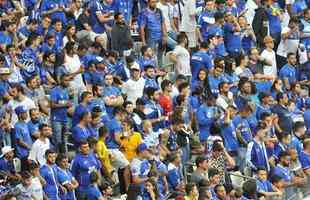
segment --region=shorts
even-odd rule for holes
[[[197,47],[198,40],[196,32],[195,31],[193,32],[185,32],[188,38],[188,46],[189,48],[193,48]]]
[[[130,164],[129,162],[121,151],[117,149],[109,149],[109,154],[110,152],[113,158],[113,161],[111,163],[113,167],[117,170],[122,169],[126,167]]]

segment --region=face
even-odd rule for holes
[[[87,123],[91,123],[92,120],[91,115],[90,113],[87,113],[84,118],[86,124]]]
[[[259,170],[257,174],[257,175],[260,180],[265,180],[263,181],[267,180],[267,172],[264,170]]]
[[[206,10],[213,10],[215,5],[214,1],[207,1],[205,6]]]
[[[241,27],[245,27],[247,24],[246,18],[244,17],[239,17],[238,22]]]
[[[151,121],[147,120],[146,120],[143,125],[144,132],[150,132],[148,131],[152,130],[152,125]]]
[[[249,61],[248,56],[245,56],[243,60],[242,59],[242,64],[245,66],[247,66]]]
[[[38,121],[40,117],[40,112],[36,109],[34,110],[32,110],[30,114],[30,117],[32,121]]]
[[[250,59],[256,61],[257,61],[259,57],[259,53],[257,49],[255,48],[256,49],[252,49],[251,52]]]
[[[287,105],[288,105],[288,99],[289,101],[287,94],[284,94],[282,100],[281,99],[282,103],[282,104]]]
[[[219,174],[214,175],[212,178],[211,176],[211,180],[212,184],[219,184],[221,179]]]
[[[203,70],[199,72],[198,76],[199,80],[205,80],[207,75],[205,71],[204,72]]]
[[[154,189],[154,187],[151,182],[146,182],[145,185],[146,189],[150,191],[153,191]]]
[[[290,156],[285,156],[284,158],[280,158],[283,160],[281,160],[281,164],[285,167],[289,167],[290,163],[290,158],[291,160]]]
[[[26,112],[24,112],[20,114],[20,118],[25,121],[25,119],[26,121],[28,117],[28,113]]]
[[[60,165],[61,169],[62,168],[68,169],[69,167],[69,163],[68,158],[63,158],[65,159],[61,160]]]
[[[217,197],[219,197],[219,198],[224,200],[226,197],[226,191],[224,187],[225,186],[220,186],[217,190]]]
[[[275,88],[278,90],[282,90],[282,86],[283,86],[282,80],[278,80],[276,84],[275,83]]]
[[[45,137],[49,137],[52,136],[52,131],[51,127],[47,126],[43,127],[43,129],[41,130],[41,134],[45,136]]]
[[[156,8],[157,0],[148,0],[149,4],[149,8],[154,9]]]
[[[47,17],[46,17],[42,20],[42,24],[43,28],[47,29],[50,25],[51,23],[51,19]]]
[[[289,55],[288,62],[289,64],[295,66],[297,62],[296,57],[295,55],[291,55],[290,57]]]
[[[61,22],[57,22],[54,26],[55,30],[58,32],[60,32],[62,29],[62,23]]]
[[[91,123],[94,127],[98,126],[101,122],[101,116],[97,116],[99,117],[92,117]]]
[[[124,16],[123,15],[119,15],[117,19],[117,23],[124,24],[125,22]]]
[[[296,160],[298,159],[298,155],[296,149],[290,149],[289,152],[291,160],[295,161]]]
[[[17,88],[12,88],[9,90],[10,96],[11,96],[15,99],[18,95],[18,91]]]
[[[76,28],[74,26],[72,27],[68,30],[69,34],[74,35],[76,31]]]
[[[112,75],[108,75],[105,77],[105,81],[106,85],[111,86],[113,83],[113,76]]]
[[[49,153],[47,156],[47,162],[50,164],[54,164],[56,160],[56,153]]]
[[[214,75],[216,76],[220,76],[224,71],[223,67],[216,67],[214,70]],[[218,64],[222,65],[225,65],[224,61],[223,61]]]
[[[26,178],[28,179],[22,179],[23,185],[26,185],[24,186],[29,187],[32,183],[32,179],[30,178]]]
[[[228,84],[224,84],[222,88],[221,87],[221,92],[225,94],[227,94],[228,93],[230,88]]]
[[[251,91],[252,88],[250,83],[248,82],[247,82],[243,85],[243,89],[242,87],[244,93],[249,94],[251,94],[252,90]]]
[[[160,96],[160,91],[158,90],[159,91],[155,91],[154,95],[153,99],[154,97],[154,101],[158,101]]]
[[[132,69],[134,70],[131,70],[132,75],[134,79],[139,79],[140,77],[140,70]]]
[[[5,154],[5,156],[6,160],[10,160],[9,161],[13,160],[14,156],[14,151],[11,151]]]
[[[206,170],[208,169],[208,162],[209,161],[205,160],[200,164],[203,169]]]
[[[48,45],[53,46],[55,43],[55,39],[53,36],[51,39],[50,37],[47,41]]]
[[[196,186],[194,186],[191,192],[191,196],[193,196],[197,197],[199,194],[198,190]]]
[[[61,82],[63,87],[68,87],[70,82],[70,77],[69,76],[65,76],[63,77]]]
[[[84,144],[80,146],[80,150],[82,154],[86,155],[89,154],[89,145],[88,144]]]
[[[12,24],[8,26],[7,31],[11,33],[17,32],[16,31],[16,25],[14,24]]]
[[[145,56],[150,57],[154,56],[153,55],[153,51],[152,48],[148,48],[145,53]]]
[[[149,77],[154,77],[155,75],[155,69],[153,68],[148,68],[146,72],[146,75]]]
[[[128,104],[125,109],[127,109],[125,110],[129,113],[133,113],[134,108],[133,104]]]
[[[275,42],[272,41],[268,42],[264,45],[267,45],[265,46],[271,49],[275,48],[274,47],[274,43]]]

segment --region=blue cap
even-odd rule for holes
[[[140,152],[148,150],[148,148],[146,144],[145,143],[142,143],[138,146],[137,151]]]
[[[310,97],[309,97],[305,99],[305,105],[308,107],[310,107]]]
[[[18,115],[22,113],[28,112],[27,111],[27,109],[23,106],[19,106],[15,108],[15,113]]]

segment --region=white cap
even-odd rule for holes
[[[132,70],[136,69],[134,70],[140,70],[140,67],[138,63],[136,62],[135,62],[131,65],[130,69]]]
[[[2,157],[6,154],[12,151],[14,151],[14,148],[11,148],[11,146],[4,146],[1,150],[2,153],[0,157]]]

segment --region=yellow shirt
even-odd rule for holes
[[[101,140],[99,139],[96,145],[96,151],[99,158],[104,168],[109,172],[111,172],[113,169],[113,167],[112,167],[109,155],[109,152],[105,144],[104,140]]]
[[[142,138],[140,134],[141,133],[135,132],[132,135],[121,140],[121,149],[128,161],[131,162],[131,161],[136,155],[137,148],[142,142]]]

